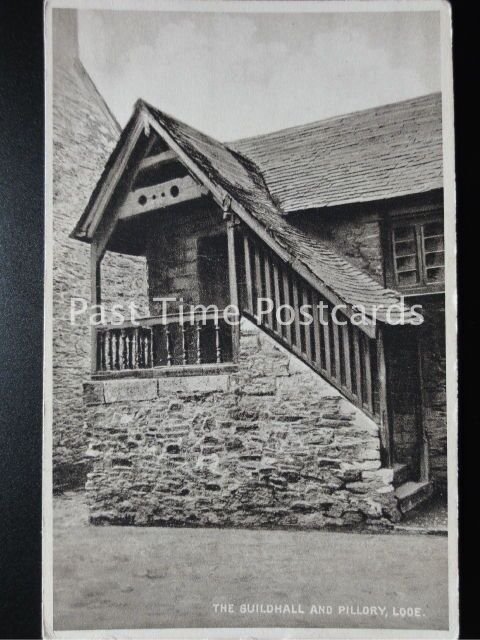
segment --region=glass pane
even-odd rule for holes
[[[395,252],[397,256],[402,256],[415,255],[416,251],[416,245],[414,241],[403,241],[395,244]]]
[[[416,270],[417,266],[416,259],[416,255],[412,255],[405,257],[398,257],[396,262],[397,266],[397,271],[412,270]]]
[[[424,242],[425,252],[427,253],[431,251],[443,251],[444,247],[444,240],[443,236],[438,236],[436,237],[424,238]]]
[[[398,280],[399,285],[407,286],[416,284],[418,281],[417,271],[409,271],[397,274]]]
[[[444,264],[444,253],[442,252],[437,252],[435,253],[430,253],[426,254],[425,259],[426,265],[427,267],[436,266],[443,266]]]
[[[408,226],[398,227],[394,229],[394,238],[395,242],[406,240],[414,240],[414,227]]]
[[[427,282],[431,283],[436,282],[443,282],[444,278],[444,268],[442,267],[435,267],[433,268],[428,268],[426,272],[426,274]]]
[[[438,222],[434,222],[424,225],[424,236],[425,238],[430,236],[439,235],[443,235],[443,222],[439,221]]]

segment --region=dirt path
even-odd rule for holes
[[[54,613],[56,629],[75,629],[280,626],[295,627],[365,627],[432,629],[446,629],[448,625],[447,574],[447,537],[419,535],[379,535],[323,532],[114,527],[89,527],[82,494],[55,498],[54,547]],[[262,604],[265,612],[241,613],[241,604]],[[394,615],[409,607],[419,609],[404,617]],[[268,613],[269,605],[283,606],[282,612]],[[216,605],[232,605],[233,612],[226,612]]]

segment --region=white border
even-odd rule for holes
[[[53,497],[52,464],[53,450],[52,446],[53,430],[53,245],[53,88],[52,72],[53,68],[52,41],[52,4],[45,4],[44,14],[45,88],[45,254],[44,317],[43,410],[43,466],[42,489],[42,622],[43,636],[47,638],[54,637],[53,624]]]
[[[279,0],[47,0],[45,4],[45,122],[46,129],[45,158],[45,226],[44,387],[43,476],[42,559],[43,593],[42,603],[43,633],[45,638],[72,639],[86,638],[105,639],[109,638],[182,639],[213,638],[217,639],[256,638],[314,639],[321,638],[450,639],[457,638],[459,633],[458,562],[458,469],[457,454],[458,420],[456,248],[452,43],[450,4],[445,0]],[[213,12],[297,13],[439,11],[441,23],[441,74],[443,138],[444,200],[446,249],[446,293],[445,297],[446,335],[448,474],[448,515],[449,631],[442,631],[386,629],[310,628],[206,628],[184,629],[124,629],[69,631],[53,631],[53,516],[52,453],[52,394],[53,334],[52,327],[53,307],[53,202],[52,43],[52,8],[152,11]]]

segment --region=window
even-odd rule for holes
[[[394,284],[400,288],[415,288],[420,289],[430,288],[437,289],[444,281],[444,241],[443,220],[436,219],[432,221],[395,223],[392,228],[392,260]]]

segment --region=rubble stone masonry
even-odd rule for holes
[[[381,468],[378,426],[325,381],[250,322],[243,320],[241,329],[239,362],[208,375],[179,375],[154,378],[113,379],[85,382],[87,454],[95,463],[86,485],[91,521],[95,524],[265,526],[296,526],[316,528],[335,526],[388,525],[399,518],[392,482],[392,470]]]
[[[87,314],[73,326],[70,321],[71,297],[78,297],[90,301],[90,269],[89,246],[69,236],[84,209],[107,160],[119,136],[119,127],[106,107],[80,62],[61,55],[55,57],[53,104],[53,475],[55,490],[84,485],[86,469],[84,456],[85,446],[83,424],[82,382],[90,371],[90,327]],[[106,268],[102,268],[103,301],[107,304],[133,298],[138,303],[146,303],[146,269],[144,260],[117,254],[107,254],[103,261]]]

